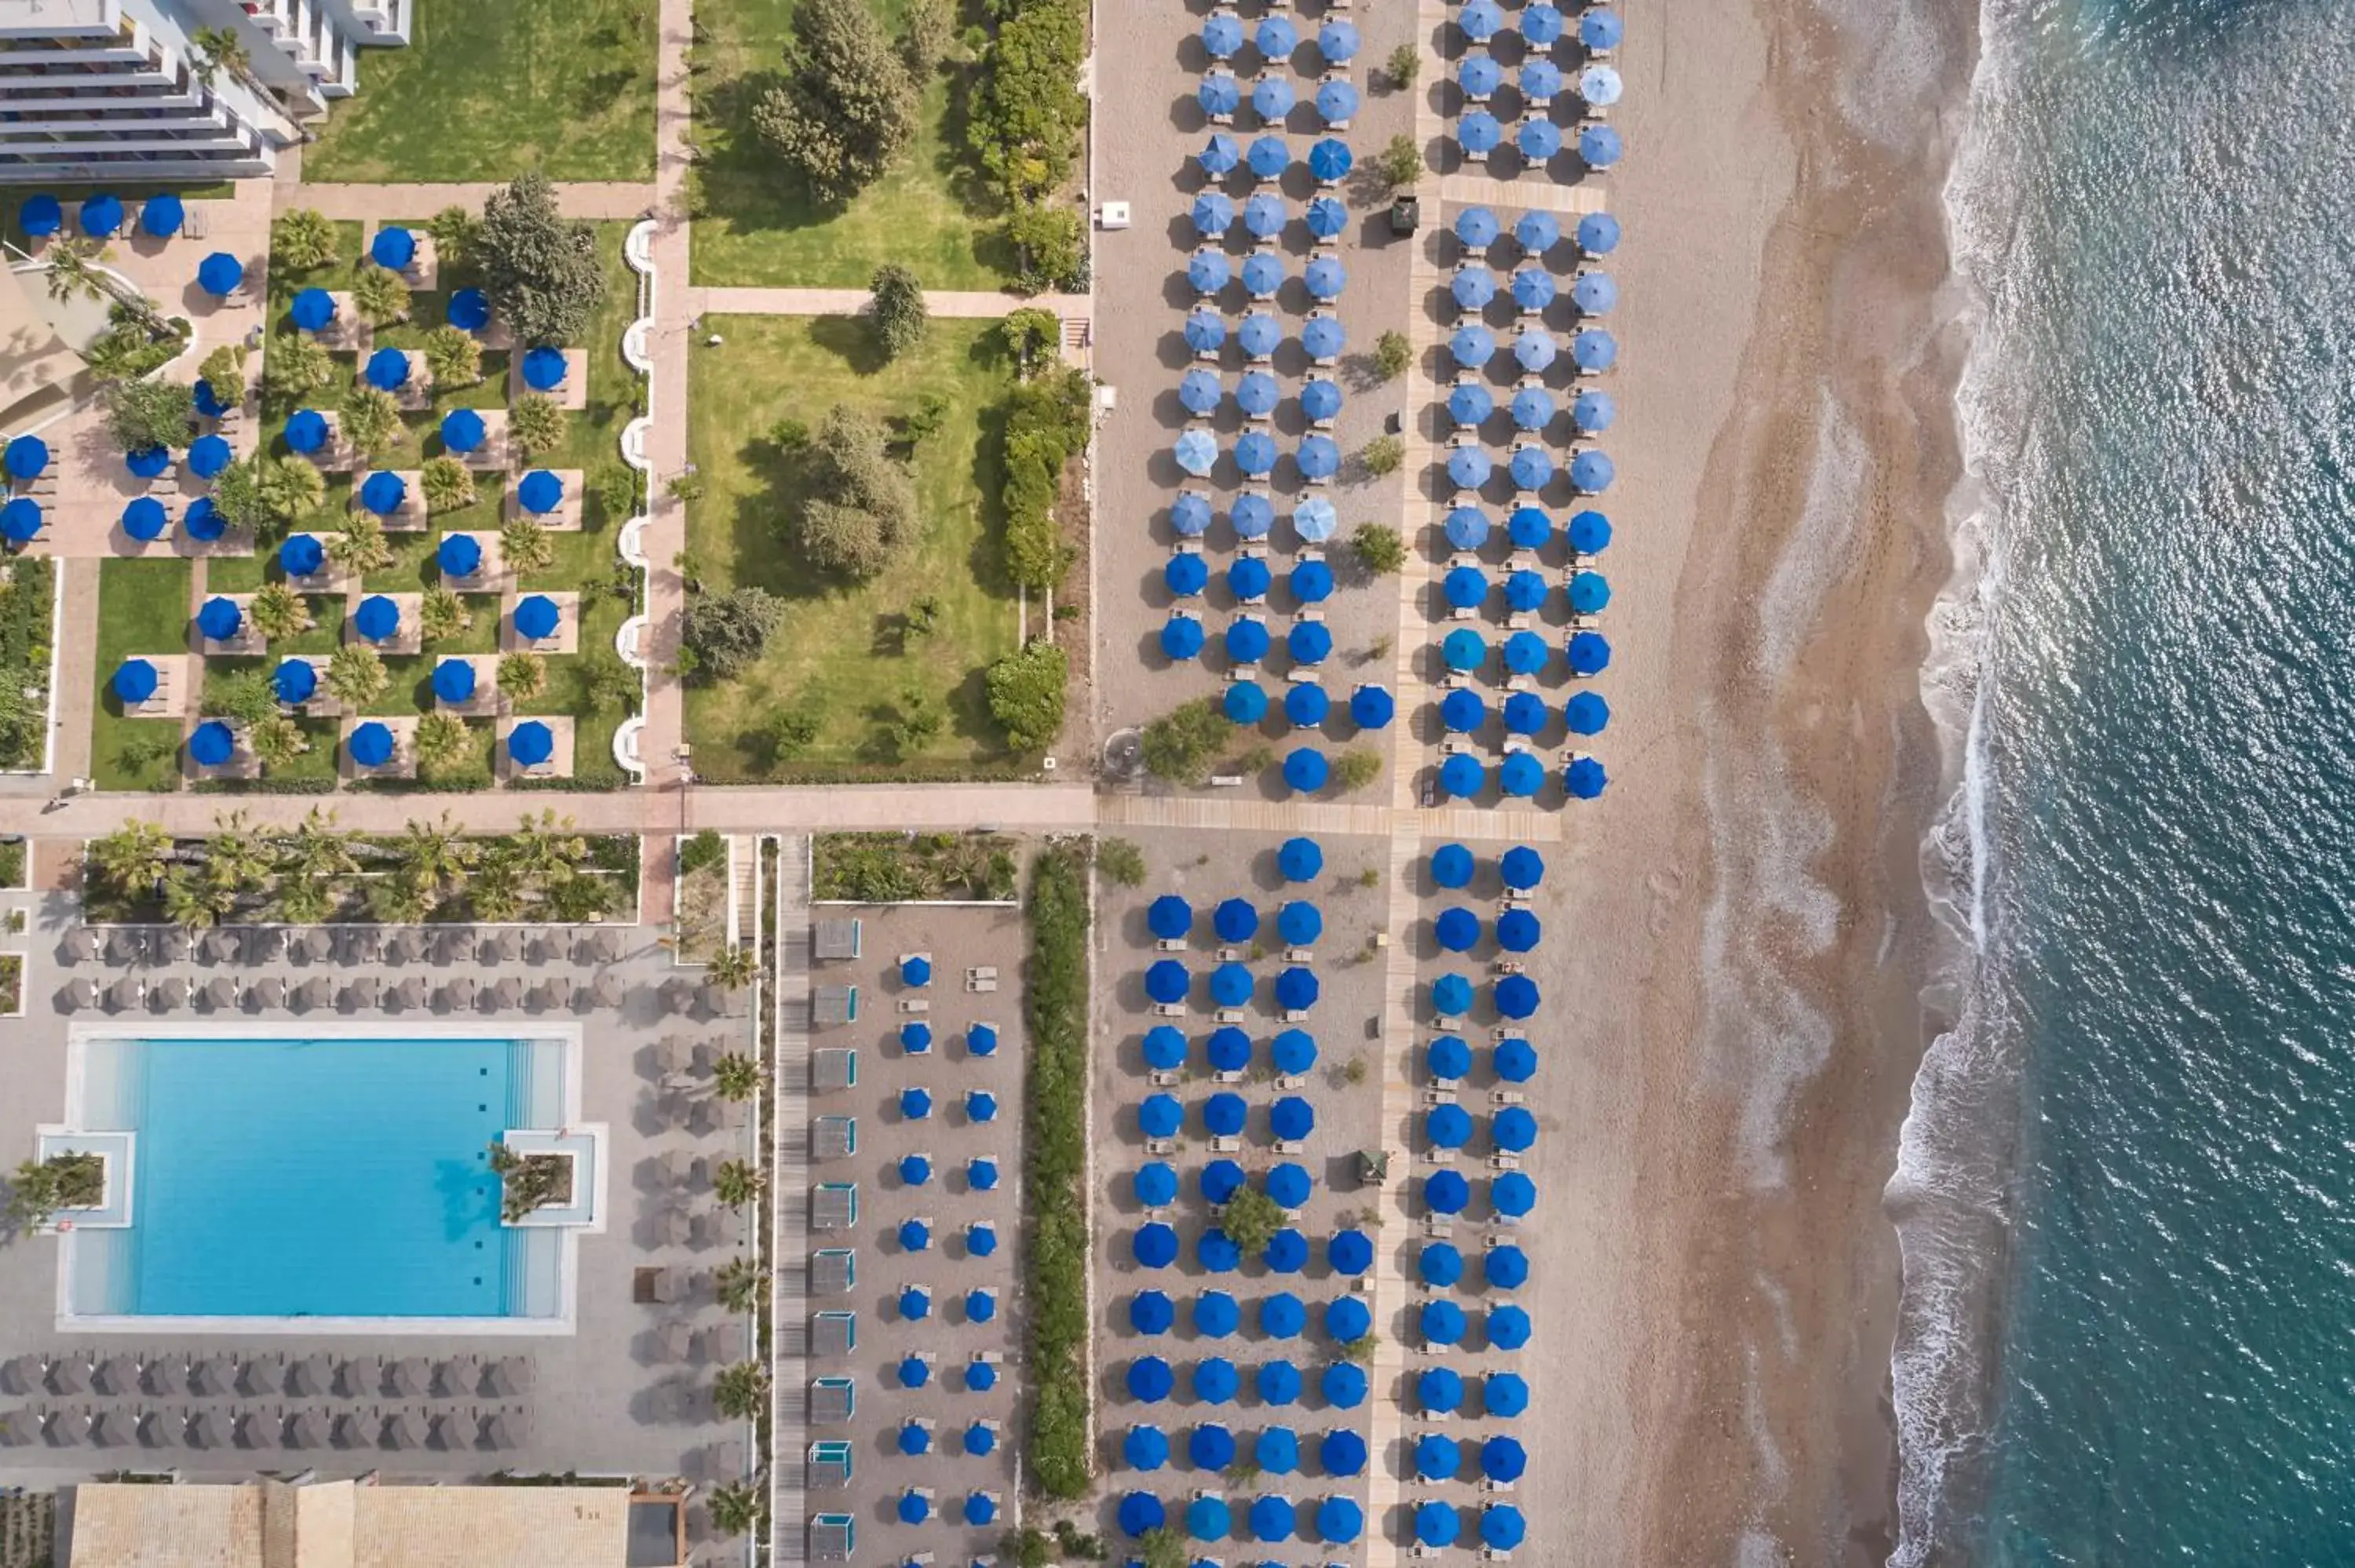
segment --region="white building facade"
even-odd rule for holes
[[[267,175],[281,150],[302,140],[304,125],[325,113],[329,101],[355,91],[361,48],[406,44],[417,0],[0,0],[0,184],[44,181],[185,182]],[[246,62],[210,69],[194,40],[205,29],[227,29],[244,48]]]

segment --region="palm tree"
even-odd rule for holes
[[[395,559],[379,518],[364,511],[350,515],[342,530],[330,534],[325,540],[325,552],[330,560],[343,572],[361,576],[388,569]]]
[[[190,930],[208,928],[235,907],[235,887],[218,885],[208,878],[201,884],[186,865],[176,865],[165,874],[163,884],[163,909],[167,919]]]
[[[509,441],[527,458],[538,456],[563,445],[567,434],[565,412],[545,394],[527,393],[517,401],[510,412],[507,431]]]
[[[293,636],[311,629],[314,621],[304,599],[284,582],[265,583],[250,603],[247,611],[254,626],[265,638],[272,641]]]
[[[769,1379],[766,1368],[758,1362],[748,1361],[735,1364],[721,1370],[716,1377],[713,1391],[715,1406],[722,1415],[735,1419],[750,1419],[759,1413],[768,1401]]]
[[[523,908],[522,888],[512,867],[504,862],[485,859],[467,887],[467,900],[476,919],[495,924],[517,918]]]
[[[545,570],[553,563],[554,546],[547,528],[527,517],[521,517],[504,524],[501,537],[501,555],[504,565],[511,571],[526,575]]]
[[[405,443],[408,433],[398,404],[390,393],[361,383],[346,392],[340,405],[340,429],[342,437],[360,451],[374,456]]]
[[[314,806],[298,827],[288,847],[283,873],[299,880],[325,885],[337,877],[356,873],[360,868],[353,848],[353,833],[335,827],[333,816]]]
[[[421,486],[429,513],[440,513],[460,509],[474,504],[478,496],[472,471],[455,459],[443,454],[432,459],[424,464],[421,477]]]
[[[293,402],[328,386],[335,377],[336,362],[329,348],[308,335],[282,334],[270,337],[264,349],[263,385],[273,397]]]
[[[762,1082],[762,1075],[758,1062],[741,1054],[731,1054],[718,1059],[713,1069],[715,1091],[721,1098],[731,1101],[749,1100],[758,1094]]]
[[[334,223],[315,209],[297,208],[280,214],[272,226],[271,252],[276,265],[295,271],[307,271],[336,260],[337,234]]]
[[[462,598],[446,587],[437,584],[424,589],[420,607],[420,629],[422,639],[432,641],[463,634],[472,627],[472,616]]]
[[[714,1192],[720,1202],[732,1207],[741,1207],[751,1202],[762,1191],[764,1181],[758,1169],[743,1160],[724,1161],[713,1172]]]
[[[444,324],[428,334],[423,352],[436,390],[447,390],[477,385],[483,380],[480,341],[467,331]]]
[[[390,677],[378,655],[372,647],[356,643],[340,646],[331,654],[325,683],[330,694],[339,702],[362,710],[379,697],[389,685]]]
[[[757,954],[750,948],[741,945],[730,945],[715,953],[709,963],[707,977],[709,982],[724,990],[734,991],[750,984],[757,975],[759,965]]]
[[[198,82],[208,88],[211,87],[218,71],[226,69],[233,75],[243,77],[250,70],[250,56],[233,27],[198,27],[189,36],[194,58],[193,72]]]
[[[714,1284],[719,1299],[729,1311],[740,1313],[750,1312],[769,1298],[771,1278],[757,1258],[739,1256],[721,1266],[715,1274]]]
[[[411,301],[410,291],[394,273],[380,266],[370,264],[362,267],[352,287],[354,307],[370,325],[380,328],[410,320]]]
[[[433,902],[462,889],[481,857],[480,845],[464,837],[445,811],[435,822],[410,821],[393,846],[398,859],[398,877]]]
[[[527,814],[503,845],[503,860],[527,885],[543,887],[571,879],[589,854],[586,841],[575,832],[570,818],[561,818],[550,808],[536,817]]]
[[[249,743],[256,758],[268,768],[282,768],[309,749],[308,741],[300,726],[286,715],[272,714],[253,726],[249,734]]]
[[[545,661],[539,654],[527,650],[509,653],[502,656],[497,668],[497,686],[502,694],[517,701],[527,701],[538,695],[545,686],[547,669]]]
[[[276,867],[244,810],[239,809],[216,817],[214,830],[203,844],[203,862],[208,876],[226,881],[232,888],[262,881],[272,874]]]
[[[729,1483],[714,1489],[708,1500],[712,1526],[719,1534],[728,1537],[739,1537],[752,1533],[765,1510],[765,1498],[762,1489],[748,1483]]]
[[[114,302],[114,294],[97,267],[110,253],[101,242],[68,236],[54,241],[43,257],[48,267],[47,286],[50,298],[63,303],[83,297],[103,305]]]
[[[264,461],[255,480],[259,503],[266,519],[285,525],[318,509],[325,500],[325,480],[319,469],[306,459],[292,458]]]
[[[415,734],[414,745],[421,767],[429,772],[455,760],[470,749],[473,734],[464,719],[455,715],[437,711],[422,715]]]
[[[369,910],[379,922],[399,925],[420,924],[428,918],[433,908],[432,903],[422,891],[398,875],[371,884],[368,893]]]
[[[89,841],[85,847],[86,860],[107,888],[119,897],[136,897],[149,893],[163,874],[176,841],[160,824],[133,819],[114,832]]]

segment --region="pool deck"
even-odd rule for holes
[[[16,1237],[0,1276],[0,1484],[49,1487],[112,1471],[175,1472],[194,1480],[310,1469],[328,1478],[373,1473],[424,1480],[571,1471],[712,1482],[743,1475],[752,1459],[749,1427],[715,1418],[709,1396],[715,1353],[750,1355],[752,1327],[717,1306],[709,1274],[748,1247],[751,1216],[723,1213],[710,1192],[711,1169],[753,1150],[750,1116],[726,1112],[709,1092],[709,1061],[751,1041],[751,1018],[668,1010],[663,982],[700,973],[676,967],[656,927],[621,927],[620,959],[604,964],[575,960],[574,928],[559,927],[556,955],[374,963],[287,957],[263,966],[208,962],[201,941],[186,961],[116,966],[106,957],[69,962],[63,942],[79,911],[65,895],[17,892],[0,903],[29,911],[25,1017],[0,1019],[0,1056],[9,1066],[0,1102],[0,1166],[31,1156],[37,1128],[66,1122],[69,1033],[78,1023],[112,1029],[276,1023],[325,1033],[357,1021],[343,993],[351,981],[422,980],[434,991],[453,980],[578,980],[582,995],[601,973],[623,985],[622,1006],[552,1013],[527,1005],[454,1021],[435,1007],[358,1015],[371,1025],[474,1033],[559,1023],[581,1033],[581,1118],[608,1128],[607,1226],[578,1239],[577,1322],[559,1333],[304,1335],[186,1333],[161,1321],[133,1333],[59,1329],[58,1240]],[[274,974],[292,990],[318,974],[336,981],[337,1004],[307,1013],[240,1006],[217,1015],[197,1008],[68,1012],[64,993],[76,979],[106,988],[127,973],[153,982],[177,974],[196,991],[219,975],[249,987]],[[299,1439],[315,1423],[324,1442],[275,1451],[245,1446],[249,1426]],[[671,1036],[692,1065],[677,1070],[665,1058]],[[63,1377],[44,1377],[41,1362],[68,1362]]]

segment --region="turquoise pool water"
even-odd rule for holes
[[[409,1039],[91,1038],[81,1042],[81,1120],[84,1127],[136,1133],[134,1223],[126,1230],[81,1234],[69,1287],[72,1316],[271,1319],[488,1319],[542,1315],[551,1309],[555,1234],[502,1228],[486,1150],[507,1128],[554,1126],[559,1118],[564,1048],[559,1041],[431,1037]]]

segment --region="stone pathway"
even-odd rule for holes
[[[867,290],[745,287],[706,287],[688,291],[690,313],[697,314],[854,315],[865,311],[869,296]],[[1092,307],[1088,296],[1050,293],[1030,296],[995,291],[926,291],[925,299],[931,315],[943,318],[984,319],[1001,317],[1025,308],[1047,310],[1064,319],[1088,320]]]
[[[807,1496],[799,1449],[808,1434],[808,1325],[813,1304],[808,1289],[809,1213],[810,968],[814,936],[809,904],[809,839],[795,834],[778,837],[776,903],[777,947],[773,1000],[777,1021],[773,1074],[773,1133],[771,1343],[769,1349],[774,1402],[772,1423],[779,1461],[769,1466],[772,1563],[805,1561]]]
[[[448,207],[458,206],[478,212],[490,194],[505,188],[505,183],[342,184],[282,183],[278,184],[281,207],[308,207],[333,219],[348,220],[430,217]],[[656,207],[660,181],[654,183],[609,182],[558,183],[555,187],[559,209],[565,217],[591,220],[634,220],[646,216]]]

